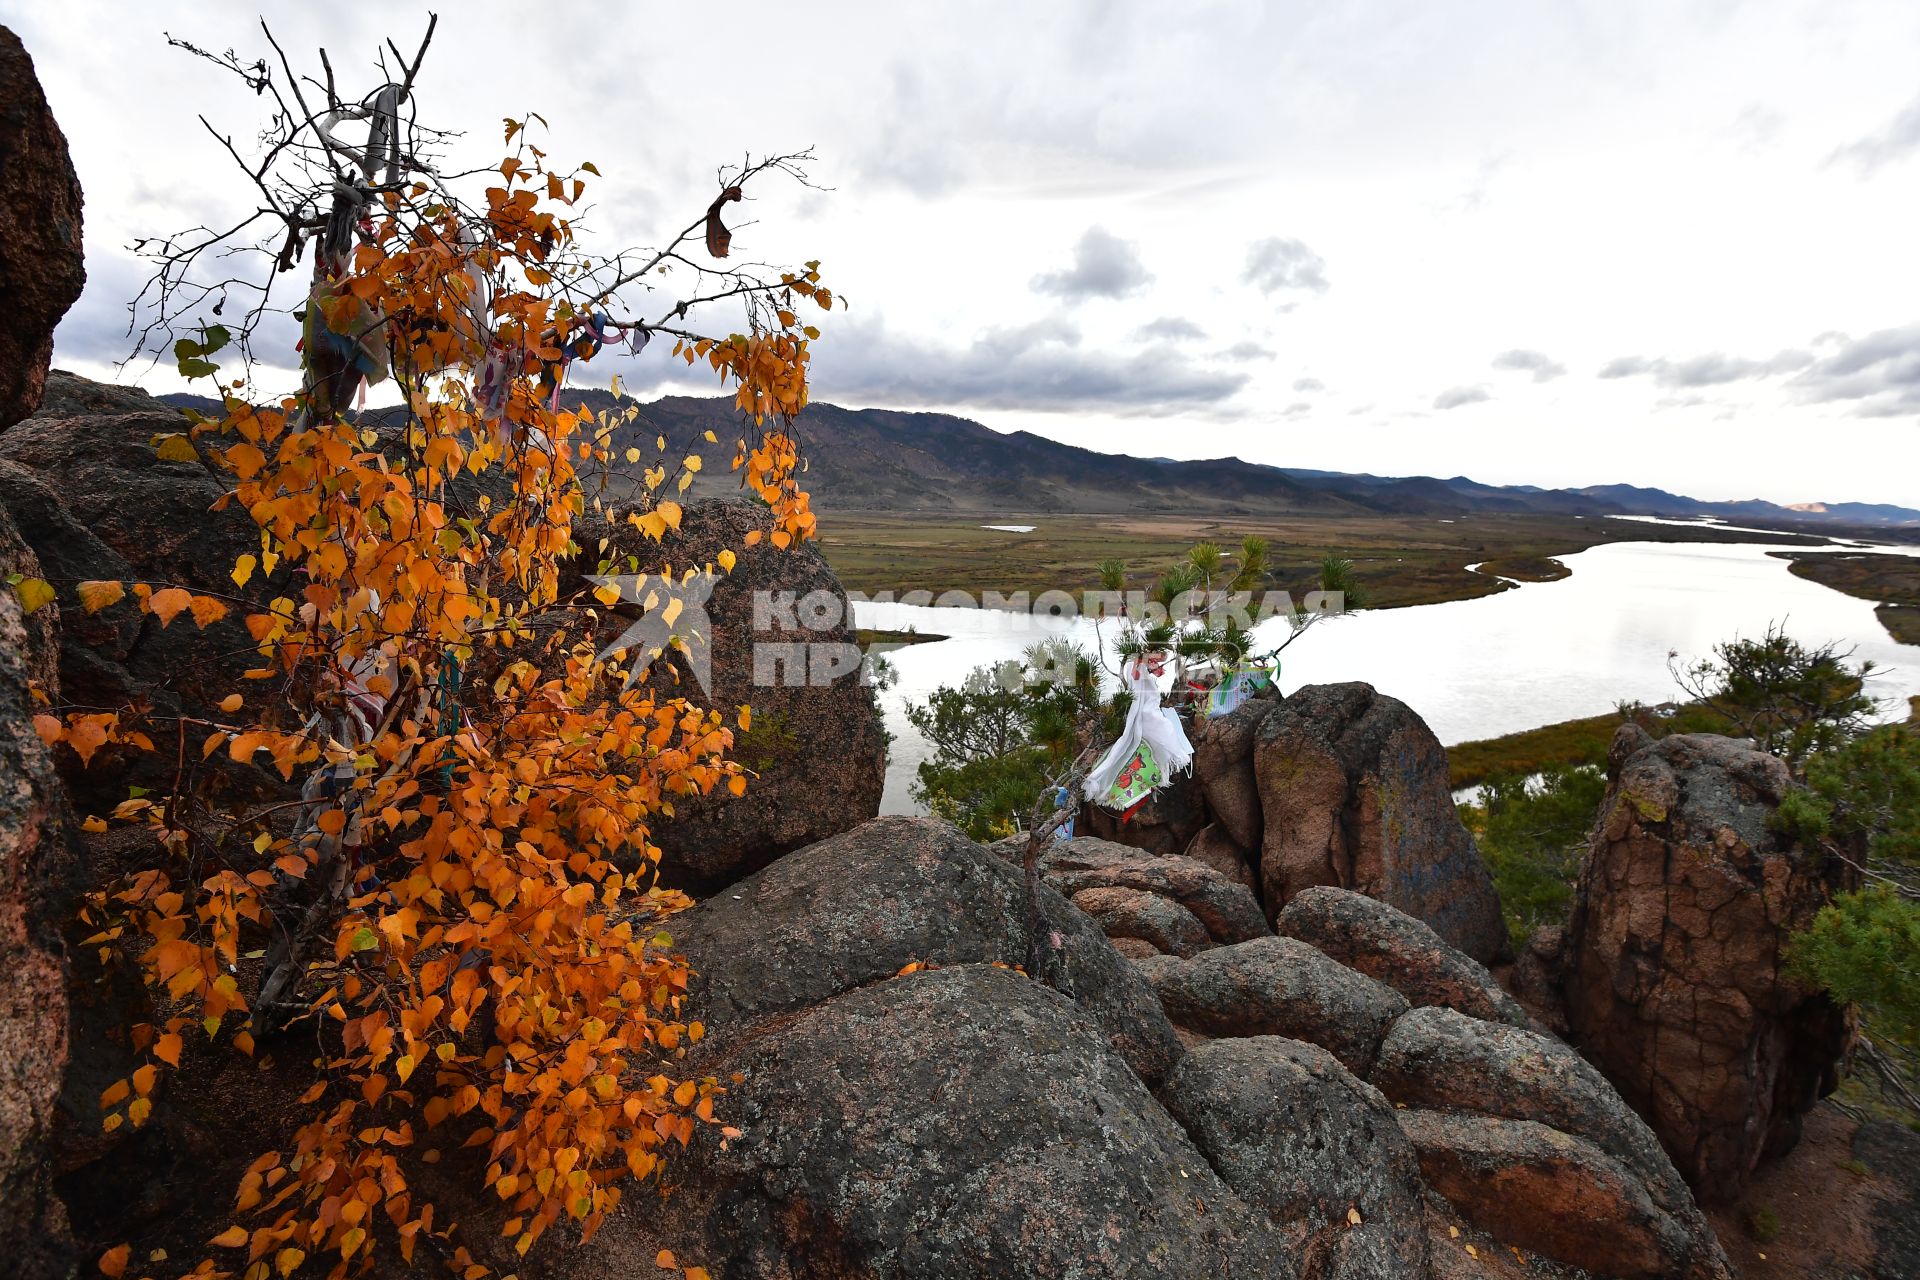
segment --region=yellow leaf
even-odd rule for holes
[[[1361,1225],[1363,1220],[1361,1215],[1356,1207],[1350,1207],[1346,1216],[1348,1223],[1353,1226]]]
[[[198,626],[203,629],[224,617],[228,611],[227,606],[218,600],[205,596],[192,596],[190,603],[190,610]]]
[[[183,462],[198,462],[198,456],[187,436],[183,433],[171,433],[155,437],[153,441],[157,456],[163,460]]]
[[[712,443],[717,443],[717,437],[713,431],[710,429],[703,433],[705,441]]]
[[[228,695],[219,704],[219,709],[225,713],[231,713],[239,710],[243,703],[243,697],[237,693]]]
[[[257,558],[251,554],[245,554],[238,558],[230,576],[236,585],[244,586],[250,579],[258,563]]]
[[[172,1066],[178,1066],[183,1044],[182,1037],[176,1033],[168,1033],[161,1036],[154,1047],[155,1056]]]
[[[280,1276],[284,1277],[288,1276],[301,1265],[305,1258],[305,1254],[301,1249],[289,1247],[281,1250],[276,1256],[275,1266]]]
[[[690,472],[699,472],[702,468],[702,460],[700,456],[695,454],[688,454],[684,460],[683,465],[684,469]]]
[[[656,1256],[656,1266],[662,1269],[672,1270],[677,1268],[675,1256],[671,1250],[661,1249]]]
[[[91,833],[99,833],[104,832],[109,828],[105,820],[97,816],[89,816],[82,821],[82,830]]]
[[[743,776],[736,774],[728,779],[728,790],[736,797],[743,795],[747,789],[746,780]]]
[[[709,1272],[703,1267],[696,1266],[687,1268],[684,1273],[685,1280],[710,1280]]]
[[[731,573],[737,561],[736,553],[730,549],[721,549],[716,558],[724,572]]]
[[[34,578],[23,578],[15,584],[15,590],[22,604],[23,612],[30,615],[55,599],[54,589],[44,579]]]
[[[657,511],[668,527],[677,531],[680,527],[683,513],[680,505],[672,501],[663,501],[658,504]]]
[[[117,581],[82,581],[76,589],[85,613],[93,614],[122,600],[126,593],[123,584]]]
[[[98,1261],[98,1269],[104,1275],[116,1280],[123,1274],[130,1255],[130,1245],[122,1243],[106,1251]]]

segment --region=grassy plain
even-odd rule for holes
[[[1129,587],[1146,588],[1157,572],[1182,558],[1195,541],[1213,540],[1230,552],[1245,535],[1266,536],[1277,582],[1289,590],[1303,590],[1314,580],[1322,557],[1333,553],[1351,559],[1371,607],[1395,607],[1474,598],[1514,588],[1495,575],[1541,582],[1566,574],[1551,558],[1614,541],[1778,541],[1784,546],[1809,545],[1806,538],[1673,527],[1612,519],[1508,515],[1331,517],[1307,515],[1185,518],[1165,515],[1024,515],[1015,511],[949,514],[829,511],[821,518],[821,547],[844,585],[862,593],[959,590],[970,593],[1063,590],[1075,593],[1098,586],[1097,564],[1112,557],[1129,565]],[[981,526],[1020,523],[1036,525],[1032,533],[1010,533]],[[1486,572],[1468,572],[1466,565],[1486,562]]]

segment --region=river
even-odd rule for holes
[[[1667,670],[1670,650],[1686,658],[1706,656],[1718,640],[1761,634],[1774,621],[1807,645],[1836,641],[1883,668],[1868,685],[1890,715],[1905,715],[1907,697],[1920,692],[1920,647],[1896,644],[1875,617],[1872,604],[1794,576],[1784,561],[1766,554],[1778,544],[1608,543],[1560,558],[1571,576],[1470,600],[1386,610],[1366,610],[1321,622],[1286,651],[1279,681],[1286,692],[1308,683],[1361,680],[1411,705],[1446,744],[1473,740],[1608,711],[1620,700],[1667,701],[1677,694]],[[995,610],[862,603],[854,611],[859,626],[942,634],[949,639],[904,647],[887,655],[899,678],[879,699],[893,742],[881,812],[916,812],[908,790],[928,746],[905,718],[906,703],[924,700],[937,685],[959,683],[975,666],[1014,659],[1039,638],[1063,634],[1092,649],[1097,629],[1087,618],[1064,622]],[[1284,621],[1266,623],[1257,637],[1268,648],[1284,635]],[[1866,549],[1911,553],[1913,548],[1872,546]]]

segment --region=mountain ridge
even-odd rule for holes
[[[1628,515],[1770,522],[1795,526],[1920,527],[1920,511],[1891,504],[1816,501],[1787,505],[1759,499],[1714,502],[1647,486],[1602,484],[1571,488],[1486,484],[1467,477],[1393,476],[1276,466],[1230,457],[1184,460],[1103,453],[1023,431],[999,432],[971,419],[928,411],[844,407],[816,401],[796,420],[816,505],[872,511],[1019,511],[1035,513],[1114,514],[1163,511],[1188,513],[1460,516],[1493,513],[1596,517]],[[667,458],[676,464],[681,450],[698,452],[709,429],[725,446],[741,433],[731,397],[664,396],[651,402],[620,399],[599,388],[564,392],[563,404],[616,415],[635,406],[638,418],[615,428],[616,457],[638,447],[649,463],[657,457],[656,436],[668,439]],[[736,483],[723,467],[697,474],[692,489],[697,495],[730,491]],[[159,398],[182,407],[211,408],[206,398],[177,393]],[[387,418],[394,411],[372,411],[370,417]]]

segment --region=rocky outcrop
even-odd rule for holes
[[[1277,916],[1277,932],[1309,943],[1326,954],[1401,993],[1413,1006],[1444,1006],[1475,1017],[1527,1027],[1529,1017],[1480,964],[1451,947],[1421,921],[1363,894],[1323,887],[1304,890]]]
[[[1289,938],[1271,937],[1203,952],[1185,963],[1158,965],[1144,970],[1169,1017],[1181,1028],[1210,1037],[1282,1036],[1307,1041],[1332,1053],[1351,1072],[1364,1076],[1371,1067],[1386,1030],[1408,1009],[1406,1000],[1388,988],[1336,962],[1305,943]]]
[[[1791,1148],[1803,1114],[1837,1082],[1836,1065],[1850,1042],[1850,1022],[1824,996],[1789,978],[1783,968],[1785,943],[1827,902],[1836,870],[1780,840],[1767,820],[1792,783],[1784,763],[1741,742],[1708,735],[1676,735],[1638,747],[1618,763],[1583,869],[1566,943],[1566,1013],[1574,1041],[1648,1121],[1681,1171],[1706,1201],[1731,1200],[1762,1156]]]
[[[709,600],[711,690],[702,692],[682,659],[673,665],[658,660],[648,682],[665,695],[681,695],[729,714],[742,704],[752,708],[751,729],[737,734],[733,757],[756,773],[743,796],[719,794],[676,801],[674,818],[655,827],[663,881],[701,895],[715,891],[771,863],[782,854],[848,830],[878,813],[887,757],[885,733],[870,688],[863,680],[845,592],[813,542],[778,550],[765,536],[771,520],[763,508],[739,502],[712,500],[686,506],[679,529],[656,546],[626,524],[604,530],[609,545],[597,555],[608,573],[652,572],[656,566],[713,567],[718,576]],[[607,618],[600,640],[609,644],[629,623],[617,611]],[[730,573],[715,563],[722,549],[737,556]],[[577,538],[589,547],[598,539],[584,523]],[[600,569],[584,557],[575,566],[582,575]],[[763,535],[754,547],[745,540],[755,530]]]
[[[1038,861],[1048,883],[1090,916],[1125,955],[1138,956],[1160,953],[1186,957],[1205,949],[1271,935],[1266,919],[1250,891],[1197,861],[1183,856],[1157,856],[1139,849],[1089,836],[1051,844]],[[1006,844],[1006,855],[1016,861],[1024,851],[1023,842]]]
[[[1261,720],[1255,735],[1254,760],[1262,818],[1260,873],[1268,914],[1275,915],[1298,894],[1317,885],[1347,888],[1380,900],[1428,924],[1448,944],[1486,964],[1504,956],[1509,946],[1496,892],[1472,838],[1459,821],[1450,797],[1446,754],[1426,724],[1404,704],[1360,683],[1301,687]]]
[[[1222,834],[1244,854],[1260,850],[1264,824],[1253,754],[1259,729],[1278,704],[1274,698],[1254,698],[1225,715],[1206,720],[1193,734],[1194,775],[1200,782],[1207,803]]]
[[[672,934],[699,972],[689,994],[716,1036],[724,1038],[898,973],[909,964],[1028,963],[1031,939],[1025,886],[1019,870],[995,858],[952,827],[935,819],[885,817],[790,855],[673,920]],[[1051,890],[1041,886],[1040,926],[1051,937],[1060,987],[1073,993],[1135,1073],[1152,1085],[1162,1080],[1180,1052],[1171,1028],[1145,982],[1088,920]]]
[[[1283,1204],[1274,1226],[1299,1247],[1306,1274],[1419,1275],[1404,1255],[1385,1256],[1340,1233],[1327,1234],[1325,1184],[1322,1151],[1337,1151],[1340,1166],[1364,1159],[1348,1143],[1355,1117],[1354,1093],[1401,1107],[1425,1174],[1387,1217],[1393,1246],[1426,1251],[1432,1278],[1499,1273],[1510,1250],[1547,1259],[1557,1275],[1616,1274],[1725,1280],[1729,1266],[1692,1193],[1652,1132],[1600,1072],[1566,1044],[1543,1032],[1478,963],[1443,943],[1427,926],[1375,899],[1320,886],[1298,894],[1277,920],[1281,935],[1203,949],[1188,957],[1155,953],[1134,960],[1190,1050],[1160,1093],[1230,1185],[1256,1206]],[[1188,1106],[1186,1081],[1198,1074],[1209,1082],[1206,1107]],[[1374,1150],[1375,1174],[1391,1169],[1391,1139]],[[1292,1188],[1284,1196],[1260,1179]],[[1408,1209],[1426,1196],[1425,1214]]]
[[[74,582],[88,579],[151,582],[230,596],[235,588],[230,574],[239,555],[259,552],[258,528],[243,510],[218,508],[229,481],[201,456],[190,462],[161,458],[153,439],[182,431],[187,424],[175,410],[143,396],[143,408],[104,416],[33,416],[0,436],[0,498],[53,581],[69,599]],[[258,660],[240,609],[203,629],[184,617],[167,626],[137,611],[130,598],[90,616],[77,608],[63,613],[59,665],[63,697],[76,705],[111,708],[144,698],[159,716],[212,715],[219,700],[246,686],[241,674]],[[63,749],[60,764],[77,804],[96,810],[124,800],[128,784],[156,785],[172,767],[172,759],[108,747],[87,768]],[[274,576],[256,574],[248,589],[269,594],[284,590],[292,579],[284,567]],[[234,782],[267,785],[269,776],[257,770],[234,770]],[[114,403],[135,403],[134,394],[122,388]]]
[[[1649,1128],[1593,1066],[1562,1041],[1518,1028],[1484,1022],[1442,1007],[1415,1008],[1395,1023],[1383,1041],[1370,1079],[1392,1102],[1413,1108],[1476,1113],[1504,1118],[1534,1120],[1593,1143],[1630,1170],[1645,1185],[1654,1204],[1696,1233],[1704,1230],[1691,1195]]]
[[[1009,970],[970,965],[916,973],[830,1000],[720,1056],[712,1070],[731,1080],[727,1109],[744,1135],[723,1144],[707,1130],[674,1197],[674,1218],[695,1224],[682,1251],[723,1276],[905,1277],[910,1276],[1294,1277],[1290,1255],[1213,1171],[1111,1047],[1102,1031],[1067,998]]]
[[[0,431],[34,412],[41,402],[56,325],[81,294],[86,278],[82,229],[82,195],[63,134],[52,115],[29,56],[14,32],[0,25],[0,172],[7,176],[0,188],[0,297],[6,300],[0,315]]]
[[[58,608],[48,604],[28,616],[13,588],[0,586],[0,1233],[9,1243],[11,1273],[30,1280],[66,1275],[72,1263],[64,1209],[51,1193],[47,1146],[68,1053],[68,1007],[65,958],[59,932],[73,893],[77,868],[60,789],[51,760],[33,726],[32,682],[53,693],[50,627]],[[39,577],[41,567],[0,510],[0,576]]]
[[[1419,1110],[1398,1111],[1399,1123],[1416,1149],[1425,1182],[1474,1223],[1508,1245],[1622,1280],[1731,1280],[1731,1272],[1710,1233],[1701,1241],[1656,1207],[1642,1182],[1596,1145],[1538,1122]]]
[[[1186,847],[1184,856],[1207,866],[1225,878],[1257,892],[1258,883],[1254,875],[1246,850],[1227,835],[1221,823],[1216,821],[1201,830]]]
[[[1167,1106],[1221,1178],[1253,1208],[1265,1212],[1275,1231],[1299,1258],[1302,1275],[1337,1280],[1424,1276],[1429,1249],[1424,1227],[1424,1187],[1413,1148],[1397,1124],[1393,1108],[1377,1090],[1355,1078],[1332,1055],[1313,1045],[1271,1035],[1203,1044],[1183,1059],[1163,1090]]]

